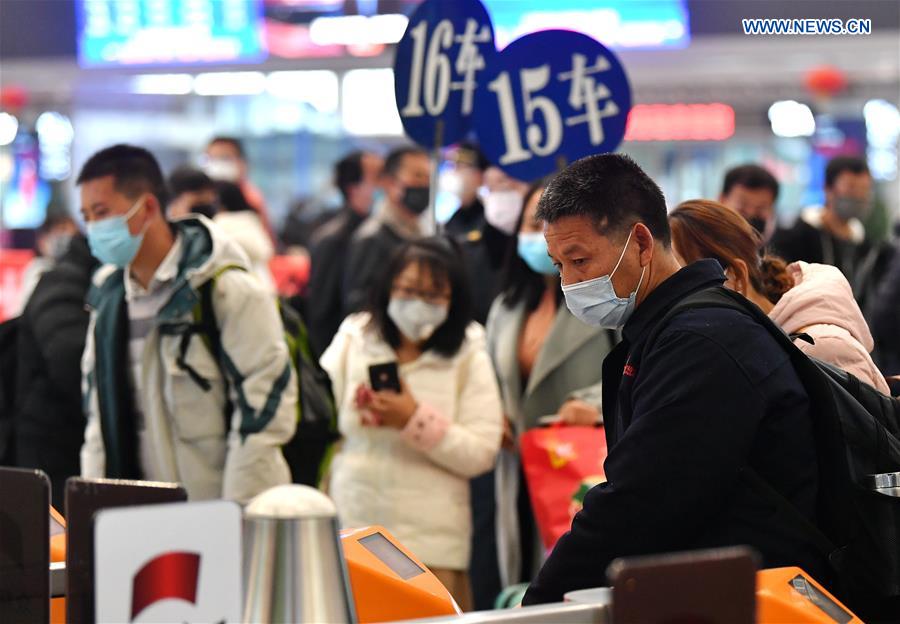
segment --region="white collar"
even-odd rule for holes
[[[178,233],[171,248],[156,270],[147,288],[143,288],[132,275],[130,262],[125,269],[125,286],[126,300],[131,300],[135,297],[145,295],[158,290],[161,286],[174,280],[178,273],[178,264],[181,258],[182,236]]]

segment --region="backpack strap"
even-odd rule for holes
[[[784,331],[778,326],[757,306],[738,293],[722,287],[714,287],[692,293],[673,306],[654,327],[645,343],[643,354],[647,353],[672,318],[685,311],[698,308],[722,308],[734,310],[748,315],[765,328],[781,347],[785,349],[794,364],[805,360],[809,365],[815,366]],[[758,494],[774,506],[787,523],[804,535],[830,562],[839,550],[829,538],[816,526],[811,522],[784,496],[755,471],[751,466],[747,465],[740,470],[740,477]]]
[[[194,323],[190,325],[182,332],[179,346],[179,353],[176,359],[176,365],[187,373],[190,378],[205,392],[209,391],[212,387],[210,382],[195,370],[186,360],[186,354],[192,338],[196,334],[202,338],[213,357],[219,369],[224,384],[225,394],[225,408],[224,413],[226,430],[230,429],[229,422],[233,407],[230,395],[230,385],[228,376],[223,365],[223,349],[221,341],[221,335],[218,325],[213,304],[213,291],[218,278],[228,270],[246,270],[241,265],[229,264],[218,268],[210,279],[199,286],[198,291],[200,300],[192,312]]]

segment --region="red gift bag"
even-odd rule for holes
[[[605,480],[603,465],[607,452],[605,433],[602,426],[552,426],[530,430],[521,435],[520,446],[522,462],[535,519],[545,547],[549,550],[570,527],[575,514],[581,509],[585,495],[590,488]]]

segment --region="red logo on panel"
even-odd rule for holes
[[[169,552],[158,556],[148,562],[138,571],[133,580],[131,617],[132,621],[149,606],[161,600],[176,598],[195,604],[199,579],[200,557],[199,553],[183,552]]]

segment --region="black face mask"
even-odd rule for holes
[[[430,190],[428,186],[415,187],[409,186],[405,190],[402,201],[405,206],[412,212],[417,215],[421,215],[428,207],[430,196]]]
[[[762,237],[764,238],[768,223],[767,220],[759,217],[754,217],[746,219],[749,223],[757,232]]]

